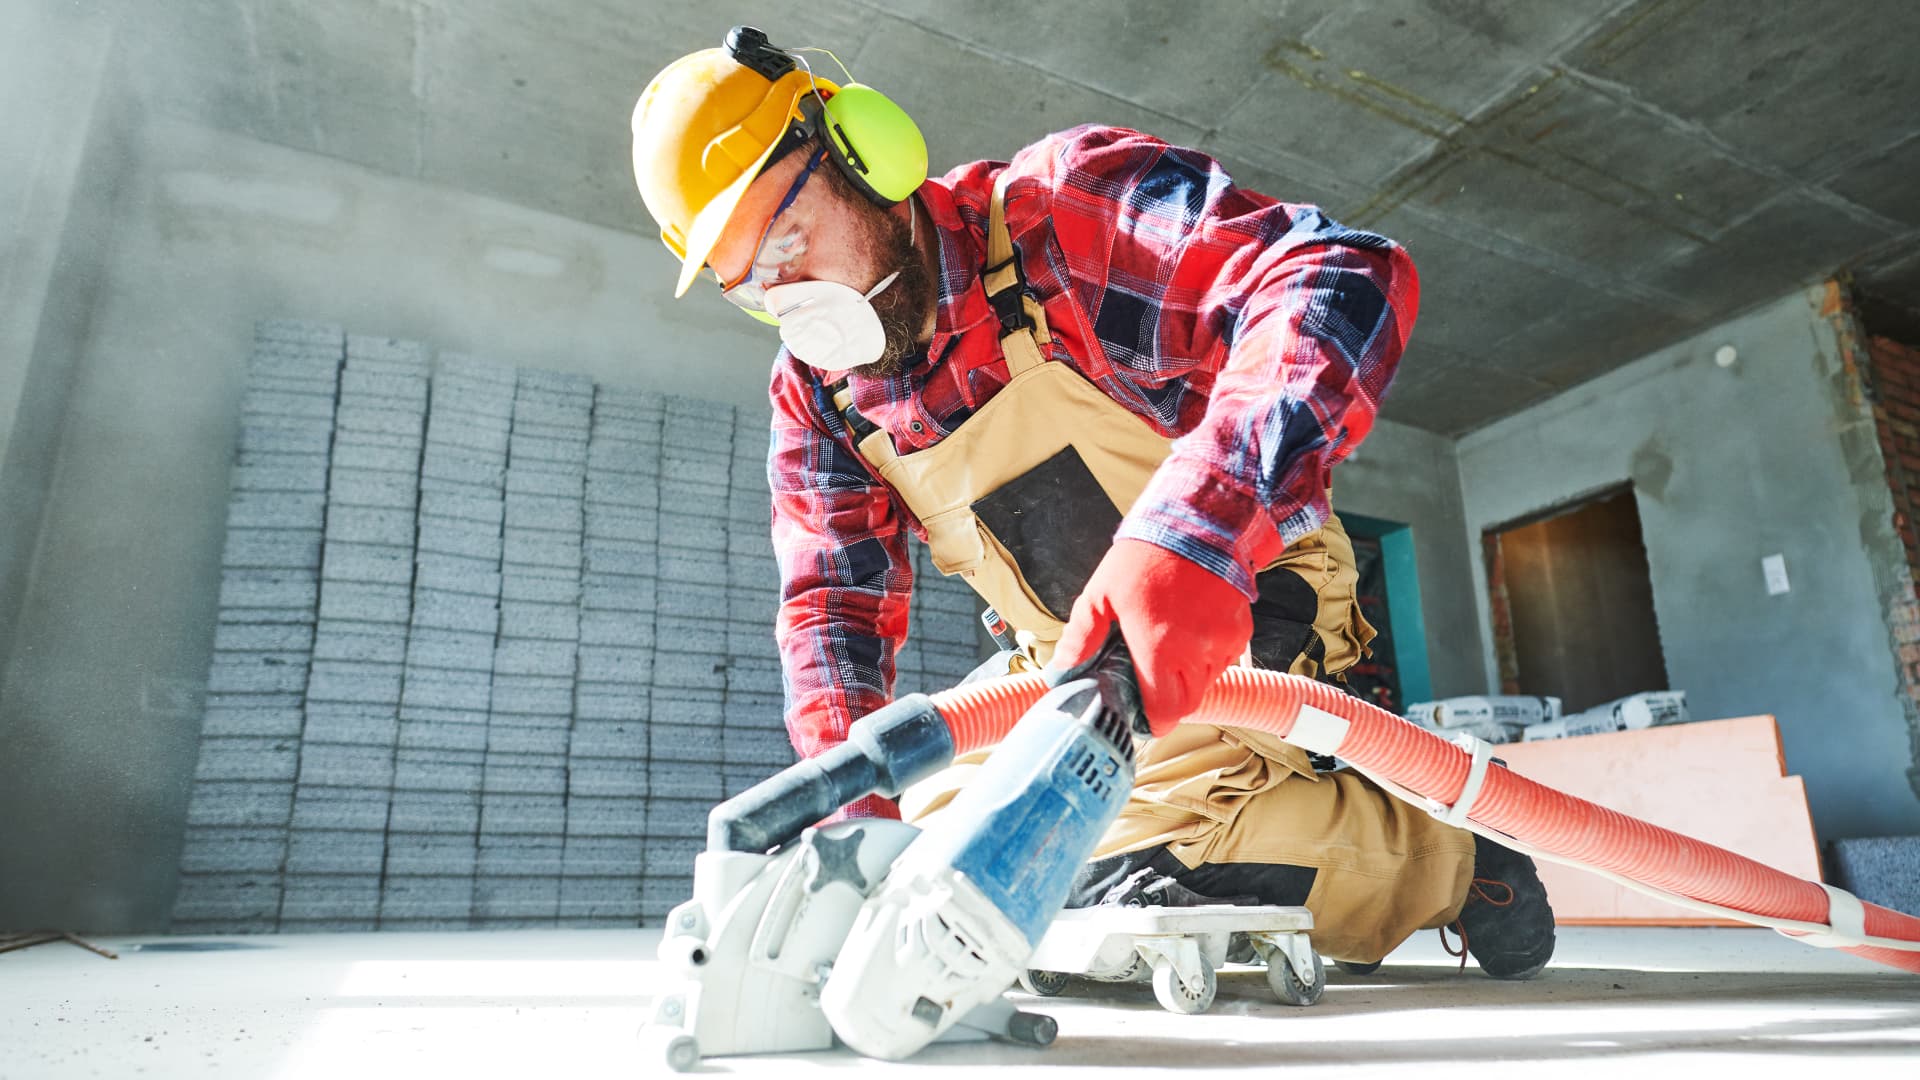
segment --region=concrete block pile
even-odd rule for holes
[[[768,417],[740,417],[733,441],[727,517],[726,622],[728,660],[724,704],[722,779],[727,795],[735,795],[796,760],[783,722],[783,694],[775,625],[779,601],[779,579],[771,543],[771,496],[767,479]]]
[[[660,504],[652,706],[649,729],[648,862],[642,888],[642,916],[654,920],[691,895],[692,856],[704,842],[706,811],[724,797],[724,707],[729,659],[727,644],[728,506],[735,426],[734,406],[669,396],[664,403],[658,488]]]
[[[319,593],[320,558],[336,398],[346,344],[342,327],[277,320],[258,325],[248,365],[222,563],[219,611],[207,688],[200,757],[188,817],[173,924],[185,932],[260,932],[278,928]]]
[[[657,395],[600,386],[589,430],[585,497],[584,578],[579,635],[582,658],[575,689],[574,723],[568,758],[568,792],[561,880],[561,922],[571,926],[635,926],[642,914],[641,891],[647,853],[646,801],[650,786],[648,747],[658,571],[659,477],[664,405]]]
[[[516,380],[512,369],[444,354],[433,379],[421,467],[411,611],[380,908],[380,927],[412,929],[465,928],[471,922],[478,849],[480,798],[492,700],[493,651],[499,624],[505,475]]]
[[[481,789],[481,812],[473,920],[475,926],[552,926],[558,920],[567,784],[566,761],[578,657],[586,456],[594,387],[586,377],[522,369],[516,385],[506,477],[504,547],[500,562],[502,613],[492,657],[493,692]]]
[[[596,385],[582,376],[499,366],[396,340],[350,336],[338,327],[283,321],[258,326],[241,425],[200,763],[190,809],[174,925],[180,931],[246,932],[648,924],[691,896],[691,871],[713,805],[791,764],[774,627],[779,597],[765,461],[768,419],[725,404]],[[918,582],[911,643],[899,658],[900,692],[945,688],[974,666],[973,602],[962,584],[940,578],[914,543]]]
[[[953,687],[980,663],[976,634],[978,599],[961,578],[944,576],[933,566],[930,549],[914,538],[908,544],[913,563],[915,584],[908,639],[896,658],[896,695],[915,692],[930,693]]]
[[[349,336],[334,425],[334,447],[328,477],[319,616],[305,698],[297,784],[280,918],[281,930],[371,930],[377,926],[411,599],[415,522],[426,416],[429,357],[424,345],[396,340]]]
[[[1830,846],[1828,863],[1830,880],[1862,899],[1903,913],[1920,915],[1920,835],[1837,839]]]

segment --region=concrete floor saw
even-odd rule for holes
[[[693,898],[670,911],[660,953],[677,980],[659,993],[642,1036],[668,1067],[685,1072],[705,1057],[821,1050],[842,1043],[868,1056],[898,1061],[937,1041],[992,1039],[1035,1047],[1051,1044],[1057,1028],[1050,1017],[1016,1008],[1005,992],[1017,985],[1042,996],[1060,992],[1074,976],[1106,981],[1151,981],[1162,1006],[1181,1013],[1201,1012],[1213,1001],[1216,968],[1230,959],[1264,959],[1270,984],[1283,1002],[1312,1004],[1325,986],[1323,968],[1306,940],[1312,920],[1303,908],[1114,908],[1062,913],[1072,880],[1132,790],[1134,740],[1148,734],[1126,648],[1116,635],[1081,667],[1048,675],[1052,687],[1031,704],[970,784],[924,828],[884,819],[815,824],[868,793],[892,797],[952,762],[957,739],[931,697],[904,697],[854,724],[844,745],[801,762],[717,807],[709,818],[708,848],[695,859]]]

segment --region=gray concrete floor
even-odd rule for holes
[[[1317,1006],[1299,1010],[1276,1004],[1257,969],[1227,969],[1210,1013],[1180,1017],[1160,1010],[1146,986],[1104,987],[1021,1004],[1051,1012],[1059,1022],[1059,1041],[1044,1051],[992,1045],[936,1046],[906,1065],[863,1060],[847,1052],[709,1061],[707,1072],[779,1078],[859,1069],[870,1075],[976,1068],[1053,1077],[1179,1068],[1199,1072],[1287,1069],[1289,1076],[1339,1068],[1344,1076],[1664,1076],[1710,1069],[1762,1076],[1823,1070],[1844,1078],[1920,1076],[1920,978],[1753,930],[1638,930],[1563,928],[1555,967],[1534,983],[1511,984],[1456,971],[1431,934],[1420,935],[1367,979],[1330,970],[1328,993]],[[203,1076],[364,1080],[374,1077],[654,1077],[665,1071],[635,1051],[634,1034],[660,970],[653,956],[657,930],[115,939],[99,942],[121,954],[111,961],[61,942],[0,956],[0,1078]]]

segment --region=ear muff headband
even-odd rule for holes
[[[817,89],[799,102],[802,119],[795,124],[805,136],[821,138],[837,168],[861,194],[885,208],[909,197],[927,179],[927,154],[923,134],[904,110],[874,88],[851,81],[831,94],[822,94]],[[798,66],[813,75],[805,58],[770,44],[762,31],[745,26],[732,28],[725,43],[735,60],[774,80]]]

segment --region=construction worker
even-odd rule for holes
[[[906,637],[912,577],[906,534],[920,535],[941,572],[962,575],[1013,626],[1030,661],[1068,665],[1092,654],[1116,622],[1133,654],[1154,738],[1139,749],[1135,793],[1077,882],[1071,904],[1305,903],[1320,953],[1363,971],[1418,929],[1456,926],[1484,971],[1499,978],[1530,978],[1552,955],[1552,914],[1530,860],[1438,822],[1348,770],[1319,772],[1304,752],[1262,732],[1177,723],[1218,675],[1237,660],[1332,681],[1363,656],[1373,633],[1357,608],[1352,547],[1329,506],[1329,470],[1367,435],[1413,322],[1418,292],[1412,261],[1391,240],[1237,187],[1209,156],[1118,127],[1080,127],[928,180],[922,136],[901,108],[871,88],[814,76],[811,51],[787,52],[746,27],[662,70],[633,112],[634,168],[641,196],[682,266],[676,296],[705,274],[746,314],[778,326],[783,342],[771,377],[773,533],[784,588],[778,622],[787,691],[787,727],[805,757],[843,742],[850,724],[890,700],[895,650]],[[910,820],[938,812],[974,764],[966,761],[902,796]],[[897,817],[902,808],[871,796],[845,813]]]

